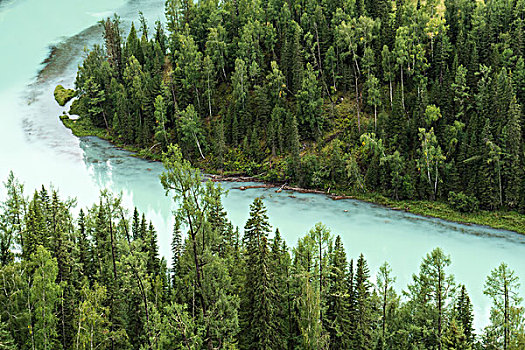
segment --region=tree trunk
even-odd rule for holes
[[[192,243],[194,261],[196,273],[196,278],[197,286],[199,290],[199,297],[201,301],[203,318],[206,319],[207,315],[207,307],[203,289],[202,278],[201,266],[197,254],[197,246],[198,246],[195,229],[194,230],[193,221],[188,213],[187,217],[190,230],[190,235]],[[208,349],[212,349],[213,345],[209,336],[209,327],[210,326],[206,327],[206,331],[207,345]]]
[[[441,350],[442,348],[442,338],[441,340],[442,334],[442,291],[441,268],[438,268],[438,289],[437,293],[438,297],[438,349]]]
[[[200,154],[203,159],[205,159],[205,157],[202,152],[199,141],[198,140],[197,135],[194,133],[193,133],[195,140],[199,150]]]
[[[107,130],[109,130],[109,127],[105,113],[103,108],[102,107],[102,112],[104,120],[106,127]]]
[[[212,116],[212,112],[211,99],[211,95],[210,82],[209,73],[208,75],[207,83],[208,89],[208,101],[209,113],[210,119]]]
[[[383,342],[384,342],[386,326],[386,313],[387,299],[388,283],[386,278],[385,277],[385,282],[383,299],[382,312],[383,316],[382,323],[382,334]]]
[[[504,350],[507,350],[509,341],[509,297],[508,286],[505,280],[504,289]]]
[[[356,100],[356,104],[358,123],[358,129],[360,133],[360,115],[359,96],[358,81],[358,77],[359,76],[355,75],[355,88]]]
[[[436,162],[435,174],[434,191],[433,199],[436,200],[437,196],[437,192],[438,178],[438,163]]]
[[[390,94],[390,98],[391,110],[393,107],[393,96],[392,81],[393,80],[389,79],[389,86]]]
[[[112,222],[111,217],[111,213],[110,211],[109,226],[110,231],[111,247],[112,261],[113,267],[113,271],[115,283],[117,282],[117,276],[116,261],[115,250],[114,239]]]

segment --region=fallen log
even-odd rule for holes
[[[297,188],[298,187],[283,186],[284,191],[285,190],[297,192],[302,193],[307,193],[322,194],[326,194],[324,191],[311,189]]]
[[[287,184],[283,184],[279,189],[274,192],[279,193],[281,193],[283,189],[286,185]]]
[[[352,196],[338,195],[330,195],[332,196],[328,196],[333,200],[338,200],[349,199],[353,199],[353,197]]]
[[[229,176],[213,175],[209,175],[209,180],[213,182],[260,182],[260,179],[255,178],[255,177],[235,176]]]
[[[233,187],[233,189],[238,189],[243,191],[247,189],[251,189],[266,188],[274,187],[274,186],[263,184],[265,185],[255,185],[247,186]]]

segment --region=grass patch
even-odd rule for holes
[[[72,119],[66,114],[60,116],[61,121],[66,128],[70,129],[75,136],[80,137],[94,136],[108,141],[116,146],[132,153],[131,156],[149,160],[161,160],[161,155],[153,153],[146,149],[142,149],[129,145],[125,145],[109,133],[107,129],[94,126],[89,118],[83,117],[76,119]]]
[[[454,210],[447,202],[434,201],[436,202],[417,200],[404,200],[398,201],[376,194],[363,194],[354,197],[357,199],[386,206],[393,209],[406,211],[414,214],[437,218],[449,221],[467,224],[473,224],[487,226],[498,229],[514,231],[525,235],[525,215],[519,213],[515,211],[486,211],[482,210],[471,213],[464,213]]]
[[[73,98],[76,96],[76,91],[72,89],[67,89],[65,88],[61,85],[57,85],[54,91],[54,95],[55,99],[60,106],[63,106]]]
[[[109,134],[106,129],[94,126],[89,118],[70,119],[68,115],[61,115],[60,118],[65,127],[69,128],[75,136],[79,137],[94,136],[111,141],[112,140]]]

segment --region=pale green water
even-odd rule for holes
[[[102,17],[118,11],[127,26],[130,18],[135,18],[140,8],[151,21],[162,18],[163,0],[135,1],[125,2],[121,0],[16,0],[0,4],[0,179],[5,179],[11,169],[26,185],[28,194],[41,184],[54,183],[64,196],[76,196],[81,207],[95,202],[100,188],[109,188],[116,192],[123,192],[125,203],[131,208],[135,205],[152,219],[159,233],[160,252],[168,258],[172,223],[170,200],[166,198],[157,179],[162,169],[160,164],[139,160],[101,140],[90,138],[79,140],[63,127],[57,117],[63,110],[53,101],[52,92],[57,82],[71,87],[83,47],[100,40],[100,33],[92,26]],[[479,328],[487,324],[489,301],[482,293],[484,281],[490,270],[504,260],[515,270],[525,284],[525,236],[485,228],[464,226],[390,210],[378,206],[351,200],[333,201],[323,196],[302,194],[294,194],[295,198],[290,198],[288,193],[254,189],[245,191],[231,190],[224,203],[234,224],[243,226],[247,218],[250,204],[256,196],[263,196],[273,227],[278,227],[290,246],[317,222],[322,221],[336,234],[341,235],[348,253],[354,258],[361,252],[365,254],[373,273],[384,260],[388,260],[398,278],[397,289],[405,288],[413,273],[417,272],[422,257],[437,245],[453,256],[451,270],[458,282],[465,283],[474,302],[476,315],[475,324]],[[48,55],[50,44],[58,44],[61,49],[47,70],[36,80],[41,63]],[[228,188],[236,185],[224,184]]]

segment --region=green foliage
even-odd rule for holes
[[[523,6],[521,2],[417,1],[376,1],[300,3],[293,2],[213,1],[166,1],[166,30],[157,22],[154,35],[149,35],[143,16],[138,29],[133,24],[124,41],[118,17],[102,21],[104,46],[93,46],[80,66],[75,83],[78,98],[74,101],[71,112],[81,116],[76,123],[64,118],[64,123],[80,135],[97,135],[138,151],[139,156],[159,159],[170,143],[179,144],[186,158],[210,172],[243,173],[280,182],[362,196],[447,202],[450,191],[472,197],[485,210],[525,210],[525,194],[523,182],[523,106],[525,102],[525,72],[523,54]],[[372,132],[384,148],[381,154],[362,153],[362,137]]]
[[[490,314],[491,325],[489,325],[485,331],[484,343],[488,346],[505,349],[511,349],[518,348],[519,337],[523,332],[523,328],[524,312],[521,306],[522,299],[518,294],[517,290],[520,286],[518,278],[512,270],[504,262],[496,268],[492,270],[485,283],[484,294],[490,297],[493,303]]]
[[[73,98],[76,96],[76,91],[72,89],[67,89],[65,88],[61,85],[57,85],[54,91],[54,95],[55,99],[60,106],[63,106]]]
[[[363,254],[349,263],[340,236],[335,237],[319,222],[290,251],[277,229],[272,240],[268,216],[262,200],[258,198],[252,203],[241,244],[238,230],[229,222],[221,202],[224,191],[212,182],[203,182],[201,172],[184,159],[180,148],[170,145],[164,155],[165,170],[160,179],[168,195],[172,195],[177,209],[173,212],[175,224],[172,243],[173,263],[169,273],[164,259],[158,256],[156,229],[136,210],[129,216],[120,199],[103,190],[98,203],[73,217],[74,200],[61,200],[56,191],[48,192],[44,187],[30,198],[25,197],[22,186],[11,174],[6,183],[7,197],[0,207],[0,214],[6,249],[17,256],[16,260],[6,252],[0,271],[3,291],[0,296],[0,349],[169,349],[178,348],[201,349],[217,348],[232,349],[366,349],[377,348],[404,349],[416,346],[438,349],[472,349],[482,346],[489,348],[520,349],[525,337],[518,277],[505,263],[493,270],[487,280],[484,291],[493,301],[489,326],[475,334],[473,327],[473,307],[464,286],[457,290],[454,276],[448,273],[451,263],[450,257],[437,247],[425,257],[402,299],[396,295],[394,274],[387,262],[381,266],[374,279]],[[366,152],[385,150],[373,134],[363,138]]]
[[[478,201],[474,197],[467,195],[462,192],[457,193],[452,190],[449,194],[448,202],[454,209],[460,212],[468,213],[470,212],[474,212],[478,210]]]

